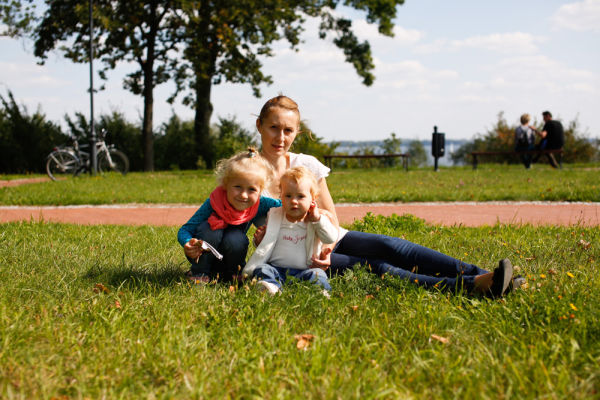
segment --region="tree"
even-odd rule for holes
[[[396,133],[392,132],[389,138],[383,140],[382,148],[384,154],[397,154],[401,153],[401,148],[402,140],[396,137]],[[394,166],[398,164],[398,159],[394,158],[384,158],[382,161],[383,166]]]
[[[371,85],[375,79],[372,73],[374,67],[369,43],[359,41],[352,29],[352,20],[341,16],[339,9],[343,6],[365,12],[368,23],[377,23],[380,34],[392,36],[397,7],[405,0],[155,0],[144,2],[137,0],[96,0],[97,4],[94,9],[94,22],[97,27],[94,37],[98,53],[106,69],[114,68],[118,61],[133,61],[139,64],[141,70],[129,76],[125,83],[127,88],[145,98],[143,132],[146,166],[150,168],[152,105],[152,89],[172,76],[176,84],[176,91],[170,101],[180,92],[186,92],[182,102],[195,108],[195,148],[210,168],[214,162],[213,150],[210,146],[210,119],[213,111],[210,99],[212,85],[225,81],[236,83],[249,83],[255,96],[260,96],[259,85],[272,83],[272,78],[262,72],[259,57],[273,56],[272,43],[285,39],[293,49],[298,47],[307,17],[317,18],[321,21],[319,33],[321,40],[333,35],[333,43],[344,52],[346,60],[352,64],[365,85]],[[40,21],[30,18],[25,6],[33,0],[0,0],[0,10],[6,13],[2,20],[21,33],[33,32],[36,43],[35,54],[42,58],[60,42],[69,42],[69,47],[62,47],[66,56],[77,62],[87,62],[87,0],[45,0],[48,9]],[[183,48],[184,61],[176,58],[179,43]],[[17,7],[19,11],[5,11]]]
[[[171,58],[176,52],[177,34],[172,18],[174,1],[164,0],[95,0],[93,12],[95,56],[101,60],[103,66],[99,73],[102,79],[107,79],[106,72],[116,67],[119,62],[137,63],[139,69],[127,75],[124,81],[124,87],[133,93],[143,97],[144,107],[141,138],[144,160],[144,170],[149,171],[154,170],[153,137],[153,91],[156,86],[170,79],[169,69]],[[32,0],[0,0],[0,9],[3,13],[2,21],[9,26],[8,33],[14,36],[30,36],[35,42],[34,53],[43,63],[50,51],[59,46],[66,58],[79,63],[89,63],[89,0],[45,0],[47,8],[42,17],[36,17],[29,4]]]
[[[410,164],[417,167],[425,165],[427,162],[427,154],[422,142],[418,140],[412,140],[409,144],[407,152],[410,156],[409,160]]]
[[[182,102],[195,108],[195,138],[198,154],[202,156],[208,166],[214,165],[214,157],[209,146],[209,124],[213,109],[210,100],[212,85],[225,81],[250,84],[255,96],[260,96],[259,85],[263,83],[270,84],[273,78],[263,74],[259,57],[273,56],[272,43],[283,39],[287,40],[292,48],[297,48],[306,18],[315,17],[321,20],[319,32],[320,38],[324,39],[329,35],[334,35],[333,43],[345,53],[346,61],[352,64],[365,85],[372,85],[374,78],[372,71],[374,67],[369,42],[360,42],[353,32],[351,20],[339,15],[337,7],[348,6],[367,13],[366,19],[370,23],[377,23],[381,34],[392,36],[393,20],[396,14],[396,6],[403,4],[403,0],[240,0],[201,1],[182,0],[179,12],[184,34],[185,49],[184,53],[185,63],[179,63],[176,78],[177,92],[186,92]]]

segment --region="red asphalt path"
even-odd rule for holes
[[[451,203],[387,203],[365,204],[337,204],[336,208],[340,223],[347,224],[364,216],[367,212],[388,216],[392,214],[411,214],[433,224],[470,226],[493,225],[497,223],[510,224],[554,225],[567,226],[573,225],[600,226],[600,203],[532,202],[453,202]],[[178,226],[186,222],[199,206],[179,205],[153,205],[131,204],[112,206],[40,206],[22,207],[10,206],[0,207],[0,223],[15,221],[39,221],[84,224],[153,225]]]

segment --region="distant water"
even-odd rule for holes
[[[383,143],[382,141],[342,141],[336,149],[336,153],[342,153],[353,154],[357,151],[364,148],[369,148],[373,149],[375,154],[383,154],[384,152],[382,147]],[[446,140],[445,155],[438,159],[438,166],[452,166],[453,164],[450,155],[466,142],[465,140]],[[431,154],[431,141],[421,141],[426,152],[427,156],[427,165],[434,166],[434,160]],[[401,144],[401,152],[406,153],[409,142]]]

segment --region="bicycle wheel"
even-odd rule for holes
[[[49,177],[55,181],[60,178],[69,175],[74,175],[78,171],[80,164],[78,158],[70,152],[63,150],[58,150],[53,152],[48,156],[46,164],[46,170]]]
[[[118,172],[124,175],[128,172],[129,168],[129,161],[127,157],[124,153],[116,149],[112,149],[108,151],[110,155],[110,161],[106,153],[101,153],[98,159],[98,169],[100,173],[112,171]]]

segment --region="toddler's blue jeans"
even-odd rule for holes
[[[331,287],[328,281],[327,274],[321,268],[297,269],[277,267],[267,264],[262,264],[257,266],[253,273],[254,276],[267,282],[272,283],[281,289],[281,288],[289,275],[297,279],[311,282],[324,288],[325,290],[330,291]]]

